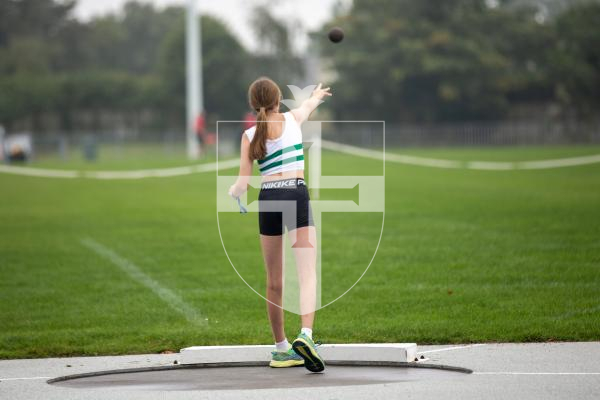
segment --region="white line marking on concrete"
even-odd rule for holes
[[[29,380],[44,380],[53,378],[51,377],[20,377],[18,378],[0,378],[0,382],[5,381],[10,381]]]
[[[439,159],[435,159],[422,157],[388,153],[385,160],[403,164],[450,169],[464,168],[474,170],[502,171],[511,170],[528,170],[547,169],[600,163],[600,155],[593,155],[560,159],[515,162],[462,161]],[[330,141],[322,140],[322,147],[330,150],[377,160],[382,160],[381,152],[357,147]]]
[[[418,352],[418,354],[426,354],[440,352],[456,350],[471,348],[476,347],[486,346],[486,344],[471,344],[473,345],[458,346],[445,348],[432,350],[426,351]]]
[[[190,166],[159,169],[152,169],[125,171],[88,171],[66,170],[35,168],[0,165],[0,173],[26,176],[52,178],[66,178],[70,179],[77,178],[82,178],[104,180],[126,180],[150,178],[160,178],[189,175],[199,173],[212,172],[218,170],[223,170],[233,168],[239,165],[239,159],[234,159],[220,162],[202,164]]]
[[[141,268],[116,253],[110,249],[90,238],[81,239],[81,244],[95,252],[102,257],[110,261],[121,269],[137,282],[147,287],[168,304],[172,308],[183,315],[189,322],[198,325],[207,325],[207,320],[191,306],[187,303],[179,296],[169,289],[164,287],[143,272]]]
[[[480,375],[565,375],[569,376],[574,375],[600,375],[600,372],[473,372],[473,374]]]

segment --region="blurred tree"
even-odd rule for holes
[[[39,118],[41,114],[51,111],[60,91],[60,84],[51,73],[54,69],[56,59],[61,50],[57,39],[62,28],[71,21],[70,14],[76,1],[32,0],[1,0],[0,5],[0,120],[10,128],[13,121],[26,117],[30,118],[33,127],[40,128]]]
[[[245,78],[249,56],[237,40],[220,20],[207,16],[201,16],[202,39],[204,91],[205,107],[207,113],[213,114],[211,119],[230,119],[239,120],[247,108],[246,101],[247,79]],[[163,105],[165,110],[169,110],[183,126],[185,119],[186,80],[185,45],[185,27],[181,23],[177,28],[170,32],[161,45],[159,67],[161,79],[164,85]]]
[[[41,40],[37,38],[29,36],[21,37],[17,36],[12,38],[10,44],[6,47],[0,49],[0,74],[6,75],[30,73],[31,74],[38,74],[50,72],[54,53],[52,47],[47,45]]]
[[[297,82],[303,75],[303,66],[300,58],[295,55],[292,46],[293,35],[291,26],[274,16],[271,12],[268,5],[260,5],[254,8],[251,18],[251,23],[259,46],[258,51],[254,52],[251,62],[252,76],[248,76],[248,80],[251,81],[261,76],[268,76],[281,84],[292,84]]]
[[[76,0],[67,0],[59,2],[54,0],[2,0],[0,3],[0,47],[7,46],[13,37],[18,36],[33,36],[45,39],[51,39],[55,37],[61,26],[69,20],[72,11],[76,3]]]
[[[568,109],[576,111],[582,115],[590,116],[597,115],[600,108],[600,4],[591,3],[579,7],[573,8],[558,17],[555,24],[555,32],[558,39],[556,45],[552,50],[550,60],[553,81],[557,97]]]
[[[85,111],[97,116],[104,112],[121,113],[135,113],[145,110],[155,110],[156,128],[183,128],[185,111],[185,10],[180,7],[171,7],[159,10],[149,4],[132,1],[126,3],[122,13],[102,16],[85,23],[73,19],[70,15],[75,1],[39,0],[1,0],[0,5],[0,97],[0,118],[6,126],[23,119],[32,121],[41,113],[53,112],[59,115],[63,130],[76,129],[74,114]],[[203,47],[206,109],[215,117],[240,119],[246,107],[245,97],[247,80],[244,76],[250,57],[222,23],[213,18],[203,17]]]
[[[140,3],[131,0],[124,6],[124,15],[122,21],[125,31],[125,39],[123,45],[123,51],[120,58],[124,63],[124,68],[133,73],[149,73],[155,71],[159,57],[160,44],[166,34],[175,28],[184,25],[185,11],[179,7],[170,7],[159,11],[150,4]]]
[[[160,45],[166,35],[184,24],[184,10],[179,7],[170,7],[159,11],[151,4],[130,1],[125,4],[122,13],[115,15],[108,15],[94,19],[89,24],[89,31],[83,41],[87,43],[90,51],[86,58],[88,67],[114,69],[121,70],[136,74],[146,74],[156,72],[157,64],[159,57]]]
[[[508,10],[489,7],[484,0],[449,0],[442,2],[416,2],[408,0],[356,0],[350,13],[330,23],[345,28],[347,39],[340,45],[332,45],[323,40],[324,56],[332,60],[333,71],[337,74],[335,110],[339,117],[384,118],[391,121],[445,121],[501,118],[508,112],[511,98],[515,99],[547,95],[547,82],[539,71],[543,69],[544,51],[551,37],[540,24],[535,21],[533,12],[516,14]],[[537,89],[531,90],[533,80]]]
[[[552,19],[573,7],[588,4],[594,2],[598,3],[598,0],[488,0],[487,3],[493,7],[503,7],[510,8],[514,10],[525,9],[534,10],[536,18],[539,22],[544,22]]]
[[[338,6],[338,13],[328,26],[339,25],[346,31],[346,40],[335,46],[320,35],[323,56],[337,79],[335,87],[336,101],[331,104],[339,118],[385,119],[391,121],[440,121],[504,118],[516,105],[559,100],[566,110],[576,110],[582,115],[594,115],[600,104],[599,42],[599,1],[576,0],[577,5],[561,13],[565,0],[446,0],[442,2],[421,2],[410,0],[355,0],[350,8]],[[185,111],[185,53],[184,10],[179,7],[158,9],[148,3],[128,2],[120,14],[103,16],[84,23],[72,17],[75,0],[0,0],[0,121],[9,126],[16,121],[29,120],[33,126],[41,114],[59,114],[63,129],[76,130],[79,112],[136,114],[141,112],[155,116],[154,129],[183,128]],[[260,75],[269,75],[284,85],[302,77],[302,64],[292,48],[293,30],[274,16],[266,6],[258,6],[251,16],[260,47],[256,54],[248,54],[222,22],[210,17],[203,17],[204,90],[206,107],[212,119],[240,119],[247,107],[245,98],[248,82]],[[539,19],[540,4],[551,9],[550,18]]]
[[[76,1],[57,2],[53,0],[1,0],[0,5],[0,74],[9,74],[23,72],[40,73],[52,70],[54,65],[54,60],[58,54],[60,45],[56,40],[62,28],[70,22],[70,14]]]
[[[4,77],[0,77],[0,121],[10,129],[13,121],[25,118],[30,118],[33,129],[43,129],[40,125],[39,118],[42,114],[53,111],[61,89],[60,85],[60,81],[48,74],[35,75],[25,74],[20,74],[8,78]]]

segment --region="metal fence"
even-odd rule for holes
[[[387,147],[450,147],[495,146],[550,145],[581,144],[600,144],[600,122],[591,123],[538,121],[540,122],[499,122],[422,125],[398,124],[385,123],[385,139]],[[139,156],[149,152],[157,157],[177,158],[186,159],[184,132],[143,133],[120,131],[103,131],[105,132],[49,133],[32,135],[33,149],[33,159],[51,158],[65,160],[76,158],[93,159],[98,156],[114,159]],[[325,122],[321,125],[324,139],[362,147],[381,147],[383,140],[382,123],[366,122],[351,123]],[[243,123],[226,123],[219,126],[219,147],[220,156],[232,156],[238,152]],[[208,146],[204,148],[204,154],[214,155],[216,147]]]

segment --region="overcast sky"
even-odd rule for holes
[[[223,21],[245,46],[251,49],[256,48],[257,44],[248,22],[252,8],[258,4],[273,3],[273,13],[280,18],[289,19],[297,19],[306,30],[314,30],[318,28],[332,16],[332,6],[339,0],[281,0],[268,2],[263,0],[197,0],[199,9],[201,13],[217,16]],[[118,11],[128,0],[78,0],[78,5],[75,11],[76,16],[81,19],[87,20],[94,16]],[[181,5],[186,4],[186,0],[143,0],[143,2],[152,3],[160,7],[171,5]],[[306,44],[305,38],[301,38],[294,44],[297,50],[303,50]],[[342,0],[346,5],[350,0]]]

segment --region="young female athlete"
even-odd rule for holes
[[[257,125],[244,132],[241,145],[241,156],[239,177],[229,191],[230,196],[238,198],[246,191],[252,174],[253,163],[256,159],[262,176],[261,190],[259,196],[259,217],[260,239],[267,276],[267,307],[276,349],[272,352],[271,367],[290,367],[304,364],[307,369],[313,372],[322,372],[325,367],[312,339],[312,333],[316,304],[316,234],[309,202],[309,193],[304,181],[304,158],[301,125],[327,96],[331,96],[330,88],[323,88],[320,83],[309,98],[298,108],[286,113],[280,113],[281,91],[275,82],[264,77],[252,83],[249,89],[249,101],[251,108],[257,112]],[[290,346],[284,331],[284,315],[282,306],[283,284],[283,235],[287,227],[296,260],[300,290],[300,305],[302,328],[300,333]]]

